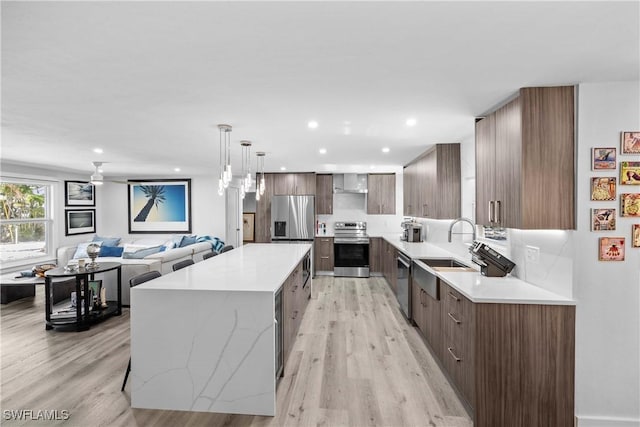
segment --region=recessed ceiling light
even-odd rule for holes
[[[181,170],[181,169],[176,167],[175,169],[174,167],[174,171],[176,172],[180,172]]]
[[[417,120],[414,118],[408,118],[406,121],[406,125],[411,127],[416,125],[417,124]]]
[[[94,148],[93,151],[94,153],[101,154],[103,153],[103,149],[99,148]]]
[[[318,126],[318,122],[314,120],[308,122],[308,127],[311,129],[316,129]]]
[[[325,154],[327,153],[327,149],[325,148],[320,148],[319,151],[320,154]]]
[[[375,169],[375,165],[370,165],[370,169]]]
[[[281,171],[285,171],[286,169],[287,168],[283,166],[281,167],[280,168]]]
[[[385,148],[382,148],[382,152],[385,153],[387,153],[391,150],[387,147],[383,147]]]

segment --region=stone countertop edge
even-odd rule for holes
[[[423,264],[426,269],[441,279],[475,303],[529,304],[552,305],[576,305],[576,301],[549,291],[510,275],[503,277],[488,277],[481,275],[477,266],[468,259],[463,258],[432,243],[426,242],[413,243],[400,240],[400,234],[384,234],[380,236],[414,261],[423,258],[430,258],[439,259],[452,258],[474,268],[475,272],[467,272],[437,271]]]

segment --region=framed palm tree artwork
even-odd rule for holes
[[[129,233],[191,233],[191,179],[167,179],[165,180],[128,180],[128,215]]]

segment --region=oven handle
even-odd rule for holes
[[[353,241],[355,240],[348,240],[334,239],[334,244],[356,244],[360,245],[365,244],[370,244],[369,240]]]
[[[408,260],[403,256],[399,255],[397,258],[398,262],[399,262],[405,266],[408,270],[410,267],[410,262],[407,262],[410,260]]]

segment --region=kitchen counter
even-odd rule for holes
[[[421,242],[417,243],[401,241],[399,234],[386,234],[382,237],[400,251],[414,260],[425,258],[433,258],[438,259],[453,258],[472,267],[476,272],[462,271],[439,271],[422,264],[426,269],[460,292],[471,301],[477,303],[529,304],[560,305],[576,305],[575,301],[544,289],[509,275],[505,277],[487,277],[480,274],[479,269],[471,260],[471,254],[467,257],[463,258],[429,242]]]
[[[310,250],[311,244],[249,244],[137,286],[131,289],[131,407],[139,408],[229,413],[274,416],[276,405],[274,295]]]

